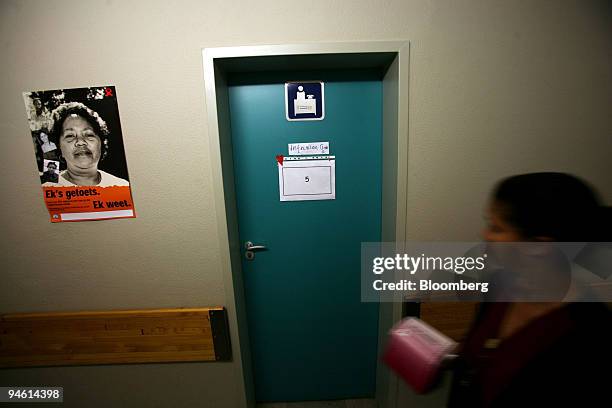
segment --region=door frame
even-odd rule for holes
[[[232,343],[232,354],[239,402],[241,406],[254,407],[255,401],[244,286],[241,263],[242,250],[238,237],[238,225],[233,166],[227,75],[234,73],[277,70],[342,69],[369,68],[380,70],[383,90],[382,191],[381,241],[402,243],[406,241],[409,109],[409,41],[369,41],[284,45],[273,45],[206,48],[202,51],[212,179],[217,220],[221,270],[225,287],[226,305]],[[376,398],[381,408],[395,408],[397,399],[398,379],[377,358]],[[383,352],[389,327],[401,318],[401,298],[393,303],[379,303],[378,356]]]

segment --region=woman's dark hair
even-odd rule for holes
[[[600,206],[597,195],[589,185],[575,176],[563,173],[544,172],[512,176],[501,181],[494,190],[493,197],[495,204],[500,206],[502,217],[516,228],[526,238],[547,237],[557,241],[574,242],[603,241],[604,235],[610,233],[602,226],[609,225],[610,210]]]
[[[62,131],[63,122],[71,115],[77,115],[86,120],[93,127],[94,131],[100,138],[102,146],[101,161],[108,155],[109,146],[109,131],[106,122],[101,118],[99,114],[82,103],[76,102],[68,102],[60,105],[52,111],[53,125],[51,132],[50,139],[59,147],[59,142]],[[63,160],[60,148],[60,159]]]

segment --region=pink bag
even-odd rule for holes
[[[391,329],[387,347],[383,357],[384,362],[408,383],[417,393],[422,393],[428,390],[437,377],[443,363],[458,344],[418,318],[410,317],[402,320]]]

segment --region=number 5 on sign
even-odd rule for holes
[[[317,156],[313,157],[286,157],[279,159],[277,156],[279,181],[279,189],[280,201],[332,200],[335,199],[335,156]]]

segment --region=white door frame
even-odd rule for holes
[[[232,342],[233,363],[236,367],[235,378],[240,406],[253,407],[255,402],[241,263],[241,247],[238,237],[238,225],[235,196],[227,79],[228,73],[279,70],[336,69],[367,68],[380,69],[383,88],[382,241],[393,242],[406,242],[408,133],[409,75],[409,43],[405,41],[375,41],[371,42],[352,42],[209,48],[203,49],[203,60],[210,152],[221,264],[226,296],[226,305]],[[394,408],[396,404],[398,381],[381,362],[379,357],[377,367],[376,395],[380,408]],[[388,330],[393,323],[401,318],[401,303],[380,303],[378,355],[382,352]]]

